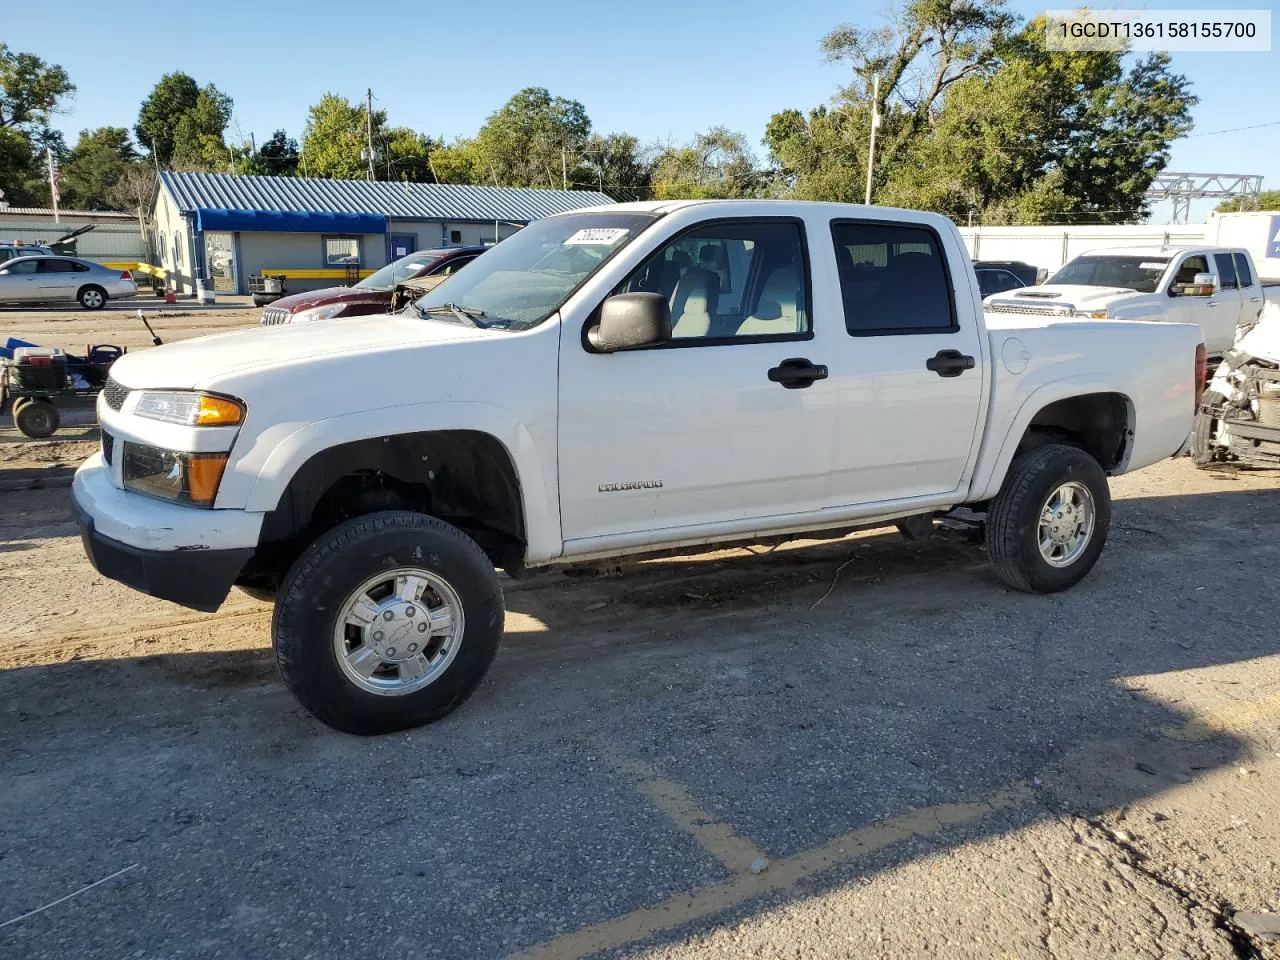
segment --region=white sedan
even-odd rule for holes
[[[0,267],[0,304],[78,302],[87,310],[101,309],[109,299],[128,299],[137,295],[138,287],[130,271],[111,269],[90,261],[60,256],[28,256],[12,260]]]

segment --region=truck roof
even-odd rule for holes
[[[1141,246],[1097,248],[1086,251],[1083,255],[1152,256],[1168,256],[1189,251],[1202,251],[1207,253],[1218,252],[1244,252],[1242,248],[1228,247],[1200,244],[1171,244],[1159,246],[1151,245]]]

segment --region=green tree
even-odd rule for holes
[[[236,173],[269,176],[293,176],[297,174],[299,162],[299,144],[282,129],[276,131],[256,149],[242,150],[236,166]]]
[[[874,73],[882,76],[877,104],[882,118],[874,167],[873,194],[876,202],[936,210],[964,220],[972,213],[986,222],[1042,222],[1046,219],[1129,220],[1144,214],[1144,192],[1167,161],[1170,143],[1190,127],[1190,108],[1196,103],[1185,78],[1170,71],[1168,57],[1150,54],[1128,67],[1124,54],[1112,52],[1046,52],[1043,18],[1019,25],[996,1],[954,5],[937,0],[908,2],[895,26],[874,31],[844,26],[823,41],[829,56],[852,63],[856,81],[841,91],[830,108],[776,113],[765,134],[779,187],[803,199],[861,200],[865,182]]]
[[[691,199],[735,198],[760,196],[764,188],[764,177],[757,168],[744,135],[718,126],[695,136],[690,143],[682,146],[670,146],[662,150],[655,160],[652,173],[652,191],[655,199]]]
[[[142,104],[134,130],[140,145],[153,153],[162,165],[174,163],[197,169],[221,169],[226,167],[230,155],[223,138],[234,102],[210,83],[201,88],[191,76],[180,71],[162,77]]]
[[[14,52],[4,43],[0,41],[0,127],[29,130],[48,126],[61,101],[75,91],[64,68],[57,65],[50,65],[34,54]]]
[[[16,206],[45,206],[49,200],[48,185],[44,178],[43,156],[37,157],[27,136],[11,128],[0,127],[0,199]]]
[[[434,180],[439,183],[462,184],[473,184],[489,182],[486,173],[478,160],[474,140],[459,139],[452,144],[440,146],[429,155],[429,162]]]
[[[405,127],[394,127],[380,132],[374,142],[379,154],[377,168],[383,179],[412,182],[433,182],[435,178],[431,169],[431,156],[442,144],[438,141]]]
[[[642,150],[636,137],[623,133],[612,133],[607,135],[593,134],[583,147],[583,168],[575,185],[584,189],[598,189],[619,201],[648,199],[652,194],[653,163]]]
[[[496,182],[502,186],[559,188],[576,179],[591,129],[590,121],[582,103],[553,96],[545,88],[529,87],[518,92],[488,118],[472,143],[474,174],[479,182]]]
[[[329,93],[310,109],[303,135],[300,162],[308,176],[344,179],[364,179],[368,172],[368,162],[360,157],[367,148],[366,135],[366,111],[364,106],[353,104],[344,97]],[[385,111],[378,110],[371,115],[375,137],[386,124]]]
[[[1263,211],[1280,211],[1280,190],[1262,191],[1257,201],[1240,197],[1234,197],[1224,201],[1215,208],[1218,212],[1233,212],[1258,210]]]
[[[93,130],[82,130],[76,144],[70,151],[62,167],[61,194],[66,205],[86,209],[106,209],[110,207],[108,193],[119,180],[128,166],[139,158],[128,133],[124,128],[104,127]]]

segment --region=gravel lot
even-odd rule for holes
[[[432,728],[366,740],[336,734],[306,716],[278,682],[266,637],[271,608],[236,593],[217,615],[198,615],[99,578],[83,558],[64,486],[33,472],[82,457],[89,442],[34,446],[10,439],[0,461],[0,957],[624,957],[1280,957],[1280,944],[1262,933],[1280,909],[1280,648],[1274,606],[1280,571],[1280,474],[1196,471],[1183,459],[1116,480],[1112,539],[1093,575],[1069,594],[1034,598],[1002,589],[976,547],[939,541],[913,545],[887,530],[771,551],[733,550],[634,565],[619,579],[572,579],[556,573],[510,585],[506,642],[486,683],[462,709]]]

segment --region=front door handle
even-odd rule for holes
[[[1219,303],[1211,300],[1206,302],[1206,307],[1216,307]]]
[[[1263,302],[1264,297],[1256,296],[1250,298],[1248,302],[1256,303]]]
[[[955,377],[960,375],[966,370],[974,368],[976,362],[972,356],[966,355],[957,350],[941,350],[934,357],[927,359],[926,368],[942,377]]]
[[[826,379],[828,375],[828,368],[824,365],[815,365],[805,358],[791,358],[782,361],[777,367],[771,368],[768,372],[768,379],[779,384],[788,389],[798,389],[807,387],[817,380]]]

